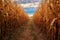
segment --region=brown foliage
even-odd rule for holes
[[[11,2],[11,0],[4,0],[4,2],[1,0],[0,1],[0,37],[2,37],[1,40],[18,40],[20,36],[21,31],[22,29],[20,28],[24,28],[22,26],[26,25],[29,20],[29,17],[26,15],[21,6],[19,6],[16,4]]]
[[[54,31],[56,31],[56,23],[54,22],[53,26],[50,26],[51,23],[52,23],[53,19],[58,18],[58,14],[60,10],[60,0],[49,0],[49,2],[48,1],[46,1],[45,2],[41,4],[41,7],[39,6],[39,7],[33,16],[33,23],[34,23],[36,29],[38,29],[36,31],[38,31],[39,33],[42,33],[46,35],[46,37],[43,38],[45,40],[44,38],[47,38],[46,40],[52,40],[53,39],[53,32],[52,29],[54,29]],[[54,32],[54,36],[56,32]],[[40,32],[40,31],[42,31]],[[51,28],[51,29],[50,28]],[[49,30],[50,30],[50,31]],[[43,31],[43,32],[42,32]],[[45,33],[46,33],[46,34]],[[39,35],[38,36],[39,36]],[[49,38],[48,38],[49,37]]]
[[[59,40],[60,40],[60,19],[58,19],[58,28],[59,32],[58,30],[59,34],[58,32]]]

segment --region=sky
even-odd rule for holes
[[[39,2],[41,0],[18,0],[18,3],[29,3],[34,2],[32,3],[36,2]]]
[[[34,1],[30,0],[18,0],[17,3],[21,5],[24,9],[25,12],[30,16],[32,16],[35,12],[38,6],[38,4],[42,1],[40,0],[32,0]]]

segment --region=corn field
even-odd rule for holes
[[[22,5],[19,6],[16,2],[15,0],[12,2],[12,0],[0,0],[0,40],[60,40],[60,0],[42,0],[44,1],[40,4],[39,5],[36,11],[32,17],[31,19],[25,12],[21,6]]]

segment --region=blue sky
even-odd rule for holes
[[[35,2],[41,2],[41,0],[18,0],[17,3],[19,4],[23,4],[21,5],[24,9],[24,10],[26,13],[27,14],[30,16],[33,15],[37,8],[38,7],[35,7],[39,5]],[[31,3],[33,4],[28,4]],[[35,3],[37,4],[34,4]],[[32,7],[31,8],[31,6],[32,6]]]
[[[18,0],[18,3],[29,3],[34,2],[32,3],[36,2],[40,2],[39,1],[41,2],[41,0]]]

